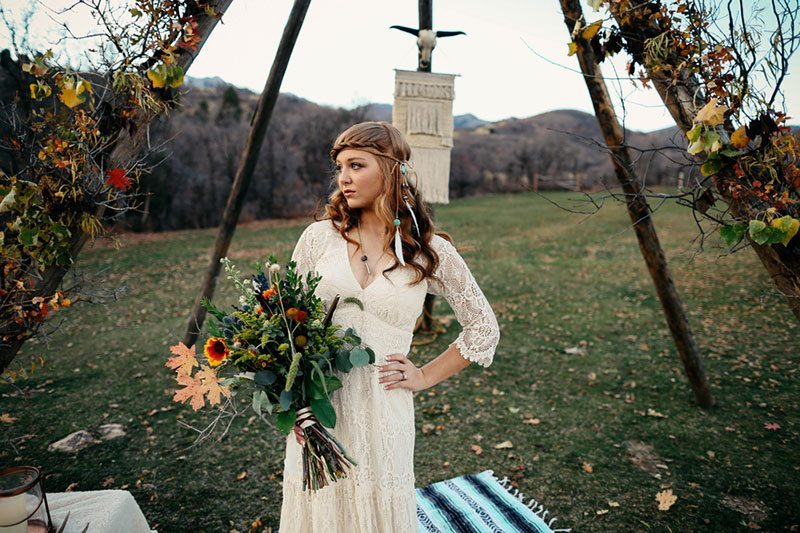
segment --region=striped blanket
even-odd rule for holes
[[[513,489],[506,476],[501,481],[495,477],[492,470],[486,470],[480,473],[462,476],[437,482],[423,488],[416,488],[417,506],[417,514],[420,532],[437,532],[480,533],[487,532],[510,533],[534,533],[569,532],[571,529],[553,529],[553,524],[557,519],[551,516],[547,521],[548,511],[531,497],[526,505],[524,497],[517,489]]]

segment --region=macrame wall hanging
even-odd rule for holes
[[[412,152],[411,160],[419,180],[417,185],[425,201],[429,203],[449,203],[449,185],[450,163],[454,126],[452,107],[454,96],[454,79],[456,75],[395,69],[395,82],[394,103],[392,111],[392,122],[406,137]]]

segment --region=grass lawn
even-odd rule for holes
[[[716,236],[706,241],[703,253],[697,253],[697,229],[689,210],[667,201],[653,216],[703,357],[716,405],[707,411],[696,407],[623,205],[611,200],[591,218],[559,209],[535,193],[463,199],[436,208],[439,227],[450,232],[497,313],[503,335],[492,367],[473,365],[432,389],[416,393],[416,472],[418,487],[449,477],[490,469],[513,480],[527,497],[537,498],[558,520],[555,525],[579,531],[733,531],[759,527],[771,531],[797,531],[800,525],[799,405],[800,328],[751,250],[725,256]],[[170,401],[176,385],[171,371],[164,366],[169,346],[181,339],[216,229],[131,238],[120,250],[95,245],[79,258],[78,269],[93,278],[94,293],[125,288],[106,304],[81,302],[59,314],[63,326],[48,342],[28,342],[13,369],[41,354],[47,365],[13,387],[0,385],[0,412],[11,416],[0,422],[0,464],[34,464],[48,472],[47,491],[125,488],[133,493],[152,527],[161,530],[245,531],[260,518],[260,529],[278,528],[284,438],[272,427],[239,419],[226,439],[189,449],[195,435],[177,422],[203,426],[208,415]],[[307,220],[243,225],[237,232],[230,255],[245,272],[253,261],[274,252],[285,263]],[[128,434],[69,455],[46,451],[49,444],[78,429],[94,430],[106,423],[123,423]],[[413,346],[413,356],[420,365],[442,352],[460,329],[445,301],[436,310],[449,329],[434,342]],[[552,201],[588,209],[575,193],[546,193]],[[668,511],[659,511],[655,494],[669,488],[678,498]],[[233,303],[234,289],[222,275],[216,302]],[[510,439],[514,448],[493,448]]]

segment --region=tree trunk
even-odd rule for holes
[[[685,311],[674,284],[652,220],[651,211],[639,181],[634,174],[632,161],[624,142],[624,136],[618,121],[605,83],[593,50],[586,41],[576,37],[577,55],[586,85],[589,91],[599,125],[610,152],[616,175],[625,193],[628,212],[638,240],[639,246],[653,281],[670,329],[696,400],[701,407],[710,407],[714,403],[703,369],[702,360]],[[576,21],[582,19],[582,11],[579,0],[560,0],[566,26],[571,33]]]
[[[242,154],[239,165],[225,209],[220,227],[201,288],[196,298],[193,311],[188,321],[183,343],[187,346],[193,346],[202,328],[207,311],[201,302],[205,298],[212,299],[221,268],[220,259],[226,256],[255,168],[273,109],[277,100],[283,77],[309,5],[311,0],[296,0],[284,30],[270,73],[256,109],[248,139]]]
[[[786,246],[779,244],[762,245],[754,242],[747,233],[745,235],[794,315],[800,321],[800,238],[795,238]],[[692,129],[696,110],[706,104],[706,97],[696,78],[681,71],[681,77],[682,83],[676,83],[658,72],[648,69],[648,75],[659,95],[672,116],[677,126],[685,133]],[[627,6],[622,14],[620,4],[609,2],[609,8],[624,34],[639,34],[638,29],[652,25],[647,13],[645,4],[635,7]],[[725,187],[719,186],[721,179],[716,175],[712,177],[718,191],[731,208],[732,214],[745,220],[754,219],[756,210],[748,205],[732,197]],[[670,65],[676,70],[681,70],[680,65]],[[708,49],[712,48],[716,43],[708,43]]]
[[[145,137],[150,123],[157,117],[142,112],[136,114],[135,133],[131,136],[128,130],[121,128],[106,166],[110,168],[128,161],[136,155]],[[201,40],[198,44],[196,51],[192,52],[181,50],[177,53],[177,63],[186,71],[202,48],[219,20],[216,16],[209,15],[206,11],[200,10],[197,16],[198,26],[198,32],[201,36]],[[50,266],[42,273],[41,279],[33,296],[44,296],[52,294],[57,290],[68,270],[58,266]],[[0,371],[5,370],[16,356],[25,341],[29,338],[20,331],[17,338],[12,340],[8,344],[0,346]],[[73,235],[70,245],[70,256],[74,261],[89,238],[88,234],[81,231],[79,227],[69,228]],[[209,4],[216,12],[223,15],[233,0],[209,0]],[[97,210],[100,216],[104,211],[103,206]],[[11,331],[2,331],[3,336]]]

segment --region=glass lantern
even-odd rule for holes
[[[18,466],[0,470],[0,533],[50,533],[54,531],[51,520],[41,476],[40,470],[31,466]]]

